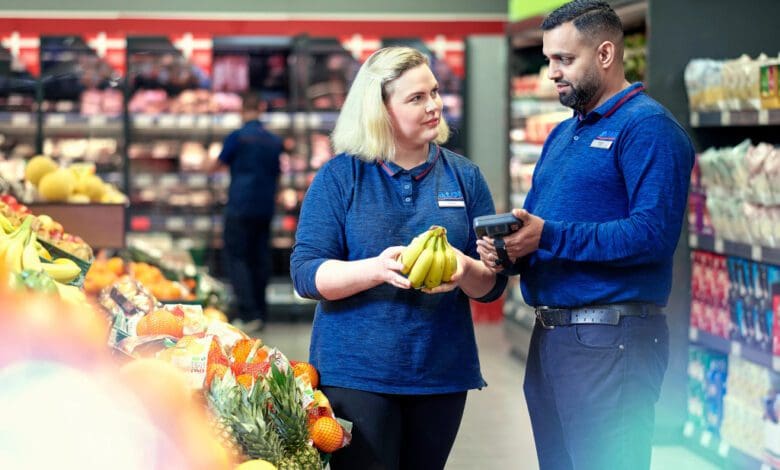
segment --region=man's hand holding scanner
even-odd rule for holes
[[[481,235],[477,242],[477,250],[483,263],[494,272],[502,272],[507,266],[501,260],[500,250],[504,249],[509,265],[514,264],[517,260],[538,249],[544,223],[543,219],[533,215],[523,209],[513,209],[511,214],[521,223],[519,229],[508,234],[494,237],[487,234]],[[478,230],[478,235],[482,234]]]

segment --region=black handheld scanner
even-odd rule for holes
[[[501,213],[503,214],[490,215],[475,217],[473,221],[475,232],[478,238],[486,236],[494,239],[494,243],[498,256],[496,264],[504,267],[505,269],[511,267],[511,262],[506,251],[503,237],[517,231],[523,226],[523,222],[515,217],[510,213]]]

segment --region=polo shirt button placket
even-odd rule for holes
[[[404,180],[402,186],[402,193],[404,202],[408,204],[412,202],[412,197],[411,199],[412,192],[411,175],[404,175]]]

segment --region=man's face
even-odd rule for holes
[[[548,78],[555,82],[560,102],[564,105],[584,114],[589,111],[595,103],[597,94],[602,86],[602,82],[597,63],[597,47],[584,38],[570,21],[543,33],[543,53],[549,62]]]

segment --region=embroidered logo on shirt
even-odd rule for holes
[[[438,202],[439,207],[465,207],[464,197],[460,191],[440,191],[437,196]]]
[[[618,135],[618,131],[603,131],[591,142],[590,147],[593,148],[606,149],[610,149],[613,143]]]

